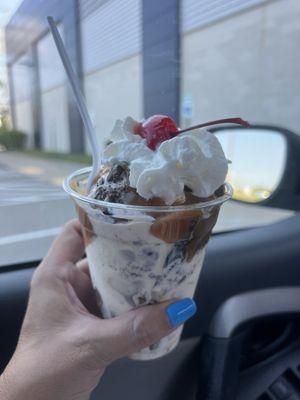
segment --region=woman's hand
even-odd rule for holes
[[[80,261],[84,253],[83,239],[79,222],[73,221],[66,225],[62,233],[54,242],[47,255],[34,274],[32,281],[28,306],[16,351],[0,379],[0,396],[2,400],[32,399],[37,400],[87,400],[97,384],[105,369],[112,361],[135,352],[156,342],[173,330],[172,322],[177,320],[168,310],[169,302],[140,308],[111,319],[104,320],[97,316],[97,309],[86,260]],[[181,318],[181,323],[195,312],[192,306],[193,311],[187,313],[186,318]]]

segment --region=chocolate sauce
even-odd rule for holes
[[[206,215],[200,210],[193,210],[167,213],[152,213],[151,215],[156,218],[150,229],[151,234],[169,244],[180,244],[181,258],[191,261],[197,251],[203,248],[208,241],[212,230],[217,220],[220,207],[216,206],[210,209],[210,214]],[[129,168],[127,163],[114,164],[111,168],[104,167],[97,176],[97,181],[90,195],[99,200],[117,203],[134,205],[139,206],[166,206],[165,202],[160,198],[154,198],[147,200],[141,197],[129,184]],[[194,195],[189,187],[185,186],[185,198],[184,202],[177,202],[172,205],[189,205],[214,200],[224,194],[224,185],[222,185],[213,195],[207,198],[200,198]],[[81,210],[82,220],[86,233],[87,241],[92,240],[93,236],[92,226],[84,210]]]
[[[83,234],[85,245],[86,246],[88,246],[96,236],[91,222],[86,212],[83,208],[76,204],[77,214],[78,212],[78,217],[83,229]]]

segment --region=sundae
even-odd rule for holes
[[[99,170],[88,193],[83,193],[89,170],[77,171],[66,180],[65,187],[75,200],[80,221],[83,227],[87,255],[92,279],[103,318],[111,318],[134,308],[167,300],[193,296],[204,259],[206,246],[213,228],[217,220],[220,207],[231,195],[231,188],[225,181],[229,164],[215,135],[202,127],[216,125],[216,121],[180,131],[173,120],[166,116],[156,115],[142,122],[135,121],[128,116],[124,121],[118,120],[111,133],[110,143],[103,151]],[[181,326],[159,342],[131,356],[135,359],[146,360],[160,357],[175,348],[180,338]],[[238,118],[220,121],[240,124],[247,126],[246,122]]]

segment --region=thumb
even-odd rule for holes
[[[78,220],[72,220],[66,224],[63,230],[59,236],[55,239],[50,248],[47,255],[44,259],[43,264],[51,264],[52,269],[60,269],[62,263],[67,262],[77,263],[83,256],[84,252],[84,242],[81,229],[81,226]]]
[[[191,298],[186,298],[181,300],[164,302],[159,304],[145,306],[125,313],[115,318],[99,321],[95,333],[98,337],[94,338],[95,342],[105,360],[107,364],[119,358],[129,355],[153,344],[172,332],[176,328],[194,315],[196,311],[196,304]]]

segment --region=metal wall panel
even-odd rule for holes
[[[253,6],[268,2],[269,0],[181,0],[181,30],[183,33],[202,26],[238,12]]]
[[[39,69],[40,89],[42,93],[55,87],[65,84],[66,80],[66,75],[61,61],[54,43],[54,41],[50,33],[49,33],[41,39],[37,44],[38,65]],[[58,28],[62,37],[63,37],[63,30],[60,25]]]
[[[126,2],[119,0],[111,0],[103,2],[99,7],[82,19],[81,29],[82,35],[82,48],[83,70],[84,74],[100,69],[107,65],[135,54],[141,51],[142,42],[141,11],[141,0],[126,0]]]
[[[79,8],[80,18],[83,19],[87,17],[87,16],[91,14],[106,2],[111,1],[109,0],[79,0]]]

